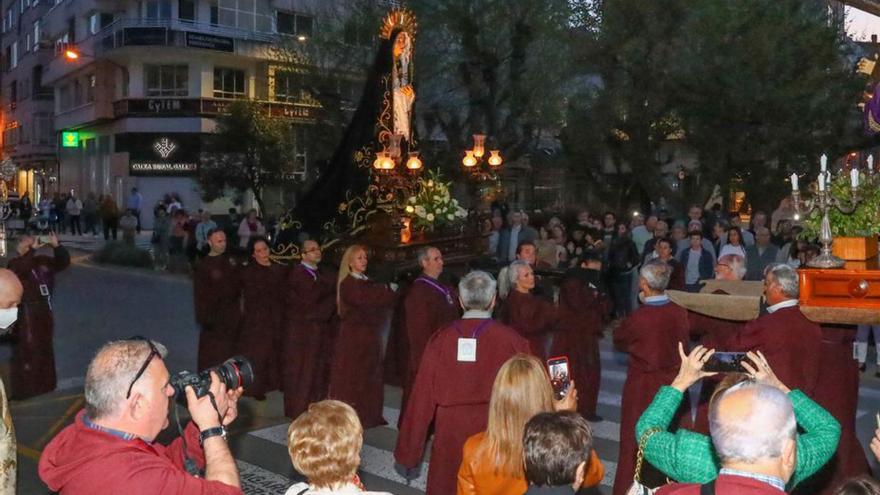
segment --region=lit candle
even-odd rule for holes
[[[791,179],[792,191],[798,191],[798,177],[796,173],[791,174]]]
[[[873,161],[874,163],[873,155],[869,155],[867,159],[867,165],[869,172],[873,172]]]
[[[851,185],[853,189],[857,188],[859,184],[859,173],[858,169],[853,168],[850,173],[851,177]]]
[[[819,191],[824,191],[825,189],[825,176],[824,174],[820,174],[818,178]]]
[[[822,173],[826,172],[827,166],[827,155],[823,154],[820,159],[820,167]]]

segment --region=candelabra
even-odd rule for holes
[[[858,183],[858,170],[854,169],[851,172],[851,185],[849,202],[832,196],[830,174],[826,169],[827,157],[823,155],[821,161],[821,169],[818,181],[818,190],[812,199],[804,202],[802,206],[798,184],[797,175],[793,174],[791,178],[792,186],[792,200],[794,204],[796,218],[802,218],[817,210],[821,212],[822,218],[819,239],[822,245],[821,254],[807,263],[808,267],[829,269],[842,268],[846,261],[833,255],[832,251],[833,237],[830,224],[829,213],[833,208],[845,214],[852,214],[860,202]]]

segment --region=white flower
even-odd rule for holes
[[[425,217],[426,213],[427,213],[424,207],[420,205],[416,205],[415,210],[416,214],[421,217]]]
[[[455,215],[453,214],[448,214],[447,216],[448,220],[453,221],[455,219]]]
[[[417,197],[413,196],[409,198],[409,203],[414,204],[416,203],[416,198]]]
[[[429,187],[429,188],[434,186],[434,184],[433,180],[429,180],[427,183],[427,187]]]
[[[456,213],[456,215],[462,218],[466,217],[467,216],[467,212],[463,208],[459,208]]]
[[[405,211],[408,213],[412,213],[416,210],[415,209],[413,206],[409,205],[407,207],[406,205]]]
[[[426,217],[427,220],[430,221],[434,221],[434,217],[435,218],[433,213],[428,213]]]

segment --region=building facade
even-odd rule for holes
[[[110,194],[123,207],[133,187],[138,187],[144,199],[142,218],[148,229],[152,222],[151,208],[166,195],[177,194],[189,211],[204,207],[223,213],[231,202],[203,205],[195,177],[201,160],[209,151],[205,137],[216,129],[216,118],[235,99],[257,100],[268,114],[290,120],[296,144],[289,180],[302,181],[314,169],[310,133],[322,106],[305,88],[304,75],[314,69],[315,61],[304,55],[318,27],[336,25],[348,2],[335,0],[3,0],[2,44],[4,65],[2,78],[4,155],[12,158],[24,172],[19,189],[50,192],[74,190],[78,196]],[[265,202],[274,205],[286,202],[282,192]]]
[[[3,0],[2,4],[2,28],[0,32],[0,48],[2,52],[2,74],[0,78],[0,94],[2,98],[3,156],[11,158],[18,166],[19,170],[14,185],[19,194],[28,194],[32,201],[57,186],[58,176],[58,162],[56,158],[56,137],[54,127],[54,93],[42,76],[53,55],[53,50],[42,30],[42,16],[53,6],[50,0]]]

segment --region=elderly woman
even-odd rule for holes
[[[337,494],[362,493],[379,495],[386,492],[369,492],[365,490],[356,473],[360,462],[360,452],[363,442],[363,429],[357,415],[352,407],[342,402],[333,400],[327,400],[311,404],[308,409],[291,423],[288,432],[288,451],[294,468],[306,477],[308,481],[295,484],[286,491],[285,495]]]
[[[680,366],[678,374],[669,386],[661,387],[650,406],[643,413],[636,426],[637,437],[647,436],[644,452],[644,459],[674,480],[685,483],[707,483],[717,477],[720,467],[711,439],[707,436],[683,429],[672,432],[668,429],[681,405],[686,390],[702,378],[713,375],[702,370],[705,363],[714,352],[698,345],[689,355],[685,355],[683,346],[679,344]],[[797,462],[794,473],[789,483],[790,489],[818,471],[835,453],[841,431],[840,424],[824,409],[799,390],[791,390],[778,379],[761,352],[747,354],[749,361],[743,363],[750,377],[740,376],[739,380],[752,379],[778,388],[791,399],[798,426],[804,432],[797,437]],[[716,390],[715,397],[734,384],[737,378],[731,374]],[[657,432],[646,435],[652,428]]]
[[[513,328],[528,340],[533,354],[546,360],[547,355],[550,332],[554,331],[558,319],[556,308],[545,299],[533,294],[532,291],[535,287],[535,279],[532,267],[526,261],[518,260],[510,264],[507,273],[512,288],[501,311],[501,321]]]

